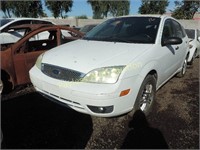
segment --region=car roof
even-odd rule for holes
[[[54,24],[54,23],[48,20],[42,19],[40,18],[0,18],[0,20],[1,20],[5,19],[4,20],[8,19],[9,20],[13,20],[4,25],[0,27],[0,30],[4,29],[4,28],[13,23],[17,21],[29,20],[33,20],[34,22],[34,20],[39,21],[43,21],[48,22]]]
[[[24,36],[24,37],[29,35],[33,33],[34,32],[40,32],[47,29],[47,30],[50,29],[55,29],[53,28],[57,29],[55,28],[60,29],[62,30],[62,29],[66,30],[64,29],[74,31],[75,33],[79,33],[80,36],[83,36],[84,34],[70,27],[60,25],[46,24],[40,24],[34,27],[36,28],[35,29],[34,29],[27,33],[28,34]],[[23,38],[18,41],[18,42],[23,39]],[[21,26],[20,24],[19,26]],[[37,29],[36,27],[38,27]]]
[[[6,19],[19,20],[35,20],[46,21],[50,22],[52,21],[45,20],[41,18],[27,18],[23,17],[25,18],[0,18],[1,19]]]
[[[173,18],[174,20],[174,18],[166,15],[152,14],[141,14],[137,15],[130,15],[115,17],[116,18],[123,18],[136,17],[152,17],[164,19],[165,18]]]

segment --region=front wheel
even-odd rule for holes
[[[183,63],[181,71],[176,75],[181,78],[182,77],[185,75],[187,66],[187,59],[186,57]]]
[[[146,116],[147,115],[148,115],[152,107],[154,99],[155,99],[156,87],[156,80],[154,76],[150,75],[148,75],[144,80],[140,88],[136,101],[134,105],[134,109],[136,110],[140,110],[144,112]]]

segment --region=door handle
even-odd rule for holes
[[[179,46],[178,46],[174,49],[177,50],[179,49]]]

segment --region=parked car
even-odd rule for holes
[[[196,29],[185,29],[187,34],[189,38],[189,40],[190,54],[188,60],[188,64],[192,65],[194,59],[199,56],[200,50],[200,30]]]
[[[1,24],[0,29],[0,44],[5,44],[11,42],[13,43],[20,39],[23,35],[22,36],[23,32],[14,32],[10,31],[13,26],[15,26],[27,24],[54,24],[53,22],[42,19],[30,18],[1,18],[0,21],[0,26]],[[8,42],[5,38],[3,37],[7,37],[8,38]],[[3,41],[2,38],[4,38],[4,39]]]
[[[0,38],[1,50],[5,48],[6,45],[10,45],[9,46],[13,44],[19,40],[28,33],[40,27],[48,26],[50,24],[25,24],[21,25],[18,25],[10,27],[9,27],[7,31],[0,34]],[[36,37],[34,38],[38,38],[40,37]],[[48,32],[45,33],[48,34]],[[4,46],[3,48],[1,47]]]
[[[85,33],[89,32],[91,30],[96,26],[98,25],[96,24],[89,24],[87,25],[86,25],[79,29],[81,30],[78,31]]]
[[[28,73],[30,69],[35,63],[38,56],[42,53],[52,48],[65,43],[81,38],[83,34],[80,32],[68,27],[52,25],[48,25],[44,26],[44,24],[40,25],[33,25],[38,28],[32,31],[27,34],[17,42],[11,45],[12,46],[6,45],[9,48],[6,48],[2,43],[0,55],[1,55],[1,79],[0,83],[1,87],[0,88],[4,93],[9,91],[18,85],[25,84],[30,82],[29,75]],[[67,31],[69,36],[66,36]]]
[[[79,112],[102,117],[108,117],[117,116],[129,112],[134,108],[134,110],[141,109],[144,113],[148,114],[155,98],[155,92],[171,78],[177,74],[181,77],[186,73],[187,61],[189,53],[189,41],[184,29],[179,22],[169,16],[140,15],[138,16],[129,16],[109,19],[96,27],[81,39],[57,47],[40,55],[37,60],[35,65],[29,72],[31,81],[37,91],[51,100],[62,103],[67,106]]]
[[[73,26],[72,25],[73,29],[80,31],[81,27]]]

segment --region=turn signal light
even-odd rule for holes
[[[127,90],[121,91],[120,96],[121,97],[127,95],[130,91],[130,89],[125,89]]]

